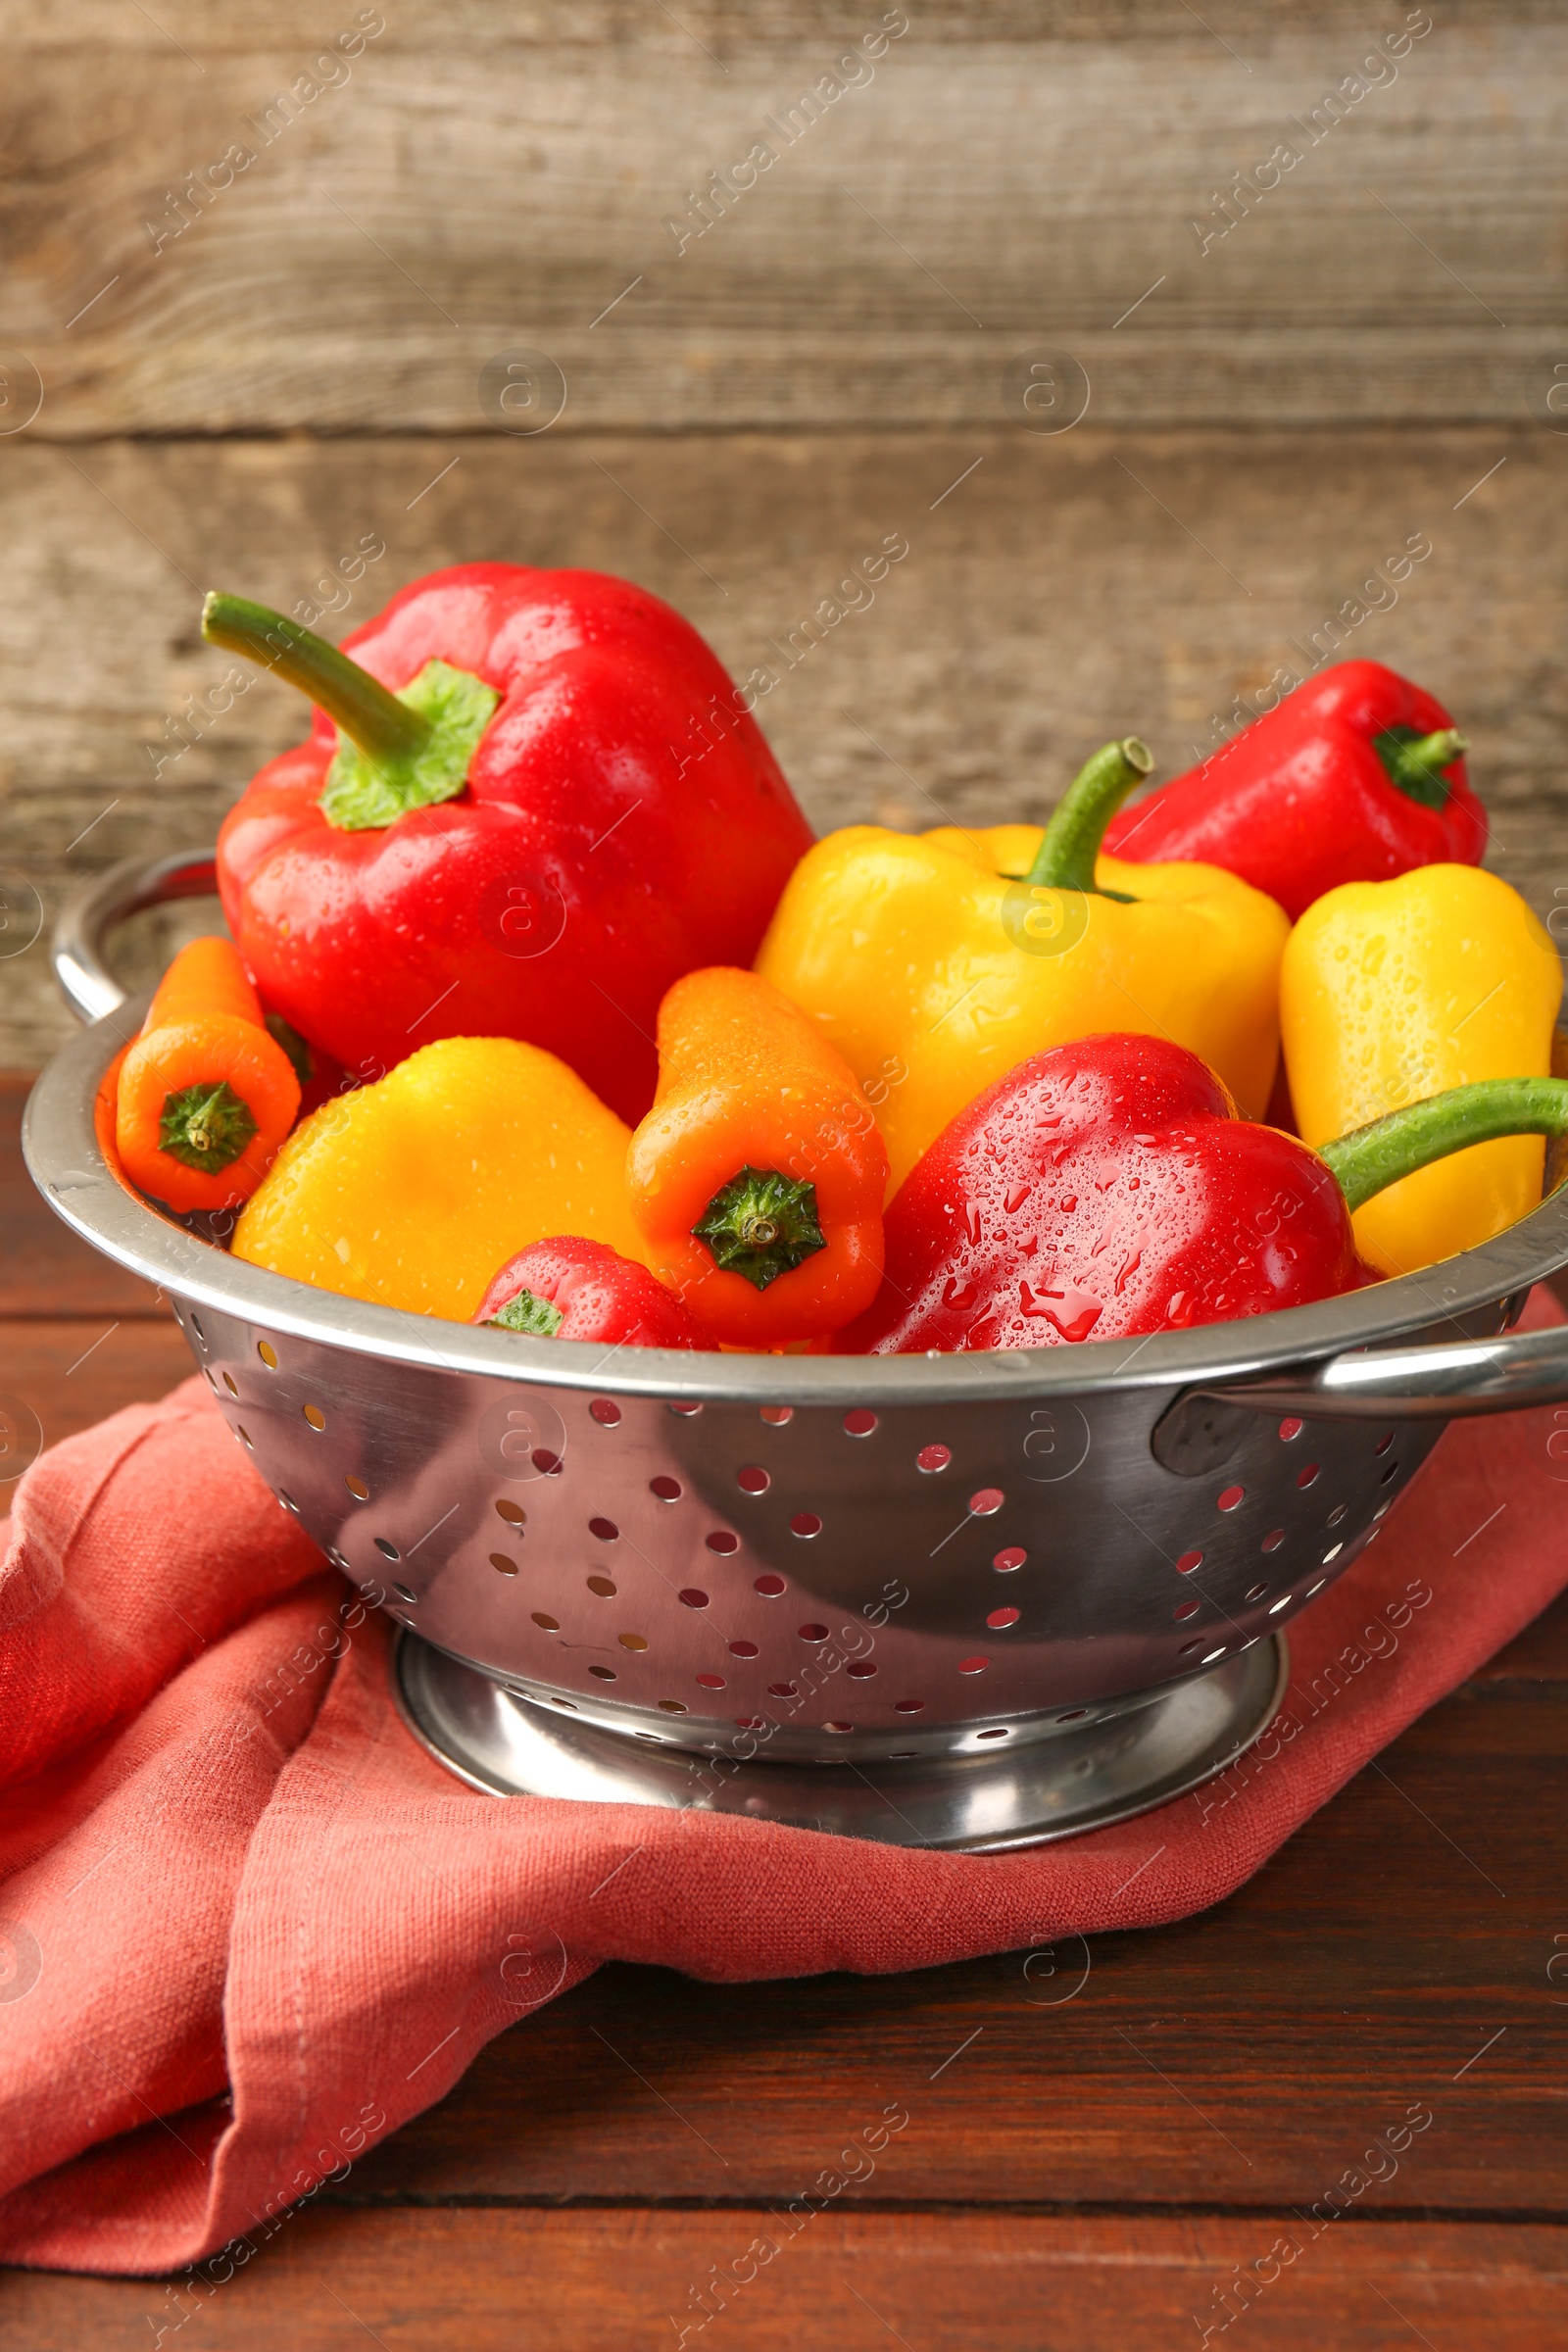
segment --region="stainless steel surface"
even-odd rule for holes
[[[52,967],[63,996],[80,1020],[93,1021],[104,1017],[125,1001],[126,992],[109,967],[106,952],[108,938],[117,924],[153,906],[216,892],[216,865],[212,850],[190,850],[151,861],[135,858],[119,862],[73,894],[60,912],[51,941]]]
[[[123,1013],[66,1046],[33,1091],[24,1140],[32,1176],[63,1218],[107,1254],[165,1289],[228,1423],[281,1501],[354,1579],[387,1586],[392,1614],[441,1649],[620,1738],[728,1753],[764,1738],[770,1766],[978,1756],[1116,1716],[1258,1645],[1351,1564],[1454,1412],[1568,1397],[1568,1333],[1500,1336],[1531,1284],[1568,1260],[1568,1196],[1557,1196],[1494,1243],[1421,1274],[1286,1313],[1132,1342],[937,1358],[784,1358],[600,1348],[462,1326],[337,1298],[236,1261],[129,1193],[107,1168],[92,1134],[93,1091],[127,1023]]]
[[[1223,1770],[1265,1733],[1282,1699],[1289,1672],[1284,1636],[1273,1635],[1209,1673],[1186,1681],[1160,1698],[1108,1720],[972,1756],[915,1759],[874,1768],[782,1764],[684,1750],[662,1734],[639,1733],[636,1742],[560,1711],[563,1701],[535,1703],[406,1633],[398,1640],[394,1691],[415,1735],[470,1785],[500,1795],[519,1793],[725,1813],[899,1845],[994,1852],[1067,1837],[1163,1804]]]

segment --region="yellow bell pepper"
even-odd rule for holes
[[[827,835],[796,866],[757,959],[757,968],[821,1023],[874,1105],[888,1150],[894,1190],[946,1125],[986,1087],[1035,1052],[1092,1033],[1121,1031],[1166,1037],[1196,1052],[1217,1071],[1248,1115],[1262,1114],[1278,1058],[1277,979],[1289,922],[1275,902],[1225,871],[1196,863],[1138,864],[1096,854],[1109,815],[1153,763],[1145,746],[1132,738],[1105,747],[1082,769],[1046,829],[1014,823],[976,833],[947,826],[917,837],[861,825]]]
[[[460,1321],[470,1318],[498,1267],[531,1242],[558,1235],[585,1236],[641,1262],[645,1254],[630,1213],[624,1174],[630,1131],[563,1061],[539,1048],[508,1039],[451,1039],[430,1044],[373,1084],[323,1104],[291,1135],[236,1223],[232,1253],[264,1268],[353,1298]]]
[[[1314,1148],[1405,1106],[1473,1081],[1547,1075],[1563,981],[1554,943],[1518,894],[1497,876],[1469,865],[1441,863],[1385,882],[1345,884],[1317,900],[1296,924],[1280,977],[1285,1062],[1302,1139]],[[1360,1253],[1384,1274],[1407,1273],[1483,1243],[1517,1221],[1542,1198],[1544,1145],[1538,1135],[1479,1144],[1399,1180],[1354,1212],[1354,1233]]]

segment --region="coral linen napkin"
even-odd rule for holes
[[[287,2205],[448,2090],[486,2040],[612,1957],[662,1963],[713,1980],[920,1968],[1058,1936],[1167,1922],[1227,1895],[1388,1741],[1521,1629],[1568,1580],[1552,1411],[1454,1427],[1360,1561],[1292,1627],[1293,1679],[1281,1722],[1224,1778],[1139,1820],[1031,1851],[986,1858],[895,1850],[720,1815],[481,1796],[446,1775],[412,1741],[388,1695],[385,1626],[332,1572],[236,1451],[206,1391],[193,1379],[157,1405],[132,1407],[44,1455],[20,1485],[0,1589],[0,2260],[120,2273],[161,2271],[269,2233]],[[1562,1319],[1542,1292],[1526,1320]]]

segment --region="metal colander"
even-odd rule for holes
[[[90,1111],[100,1073],[138,1018],[102,960],[108,927],[139,906],[212,887],[210,857],[117,868],[69,908],[56,941],[57,972],[91,1028],[62,1051],[33,1091],[24,1141],[33,1180],[64,1219],[106,1254],[164,1289],[238,1446],[332,1560],[405,1627],[397,1667],[400,1700],[421,1739],[479,1787],[736,1810],[896,1841],[998,1849],[1121,1817],[1191,1787],[1231,1760],[1267,1723],[1283,1688],[1282,1628],[1356,1559],[1450,1417],[1568,1397],[1568,1330],[1505,1336],[1531,1285],[1568,1260],[1568,1193],[1489,1245],[1423,1273],[1306,1308],[1149,1339],[929,1360],[716,1356],[582,1346],[457,1325],[331,1296],[240,1262],[126,1193],[98,1152]]]

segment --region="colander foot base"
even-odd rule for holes
[[[1155,1808],[1224,1770],[1268,1728],[1283,1696],[1289,1667],[1282,1635],[1271,1635],[1228,1661],[1119,1716],[1022,1744],[1005,1754],[962,1755],[853,1766],[741,1762],[602,1728],[519,1698],[492,1678],[405,1633],[397,1647],[392,1679],[397,1699],[415,1735],[443,1764],[470,1785],[489,1791],[726,1813],[892,1844],[977,1852],[1002,1851],[1079,1834]]]

